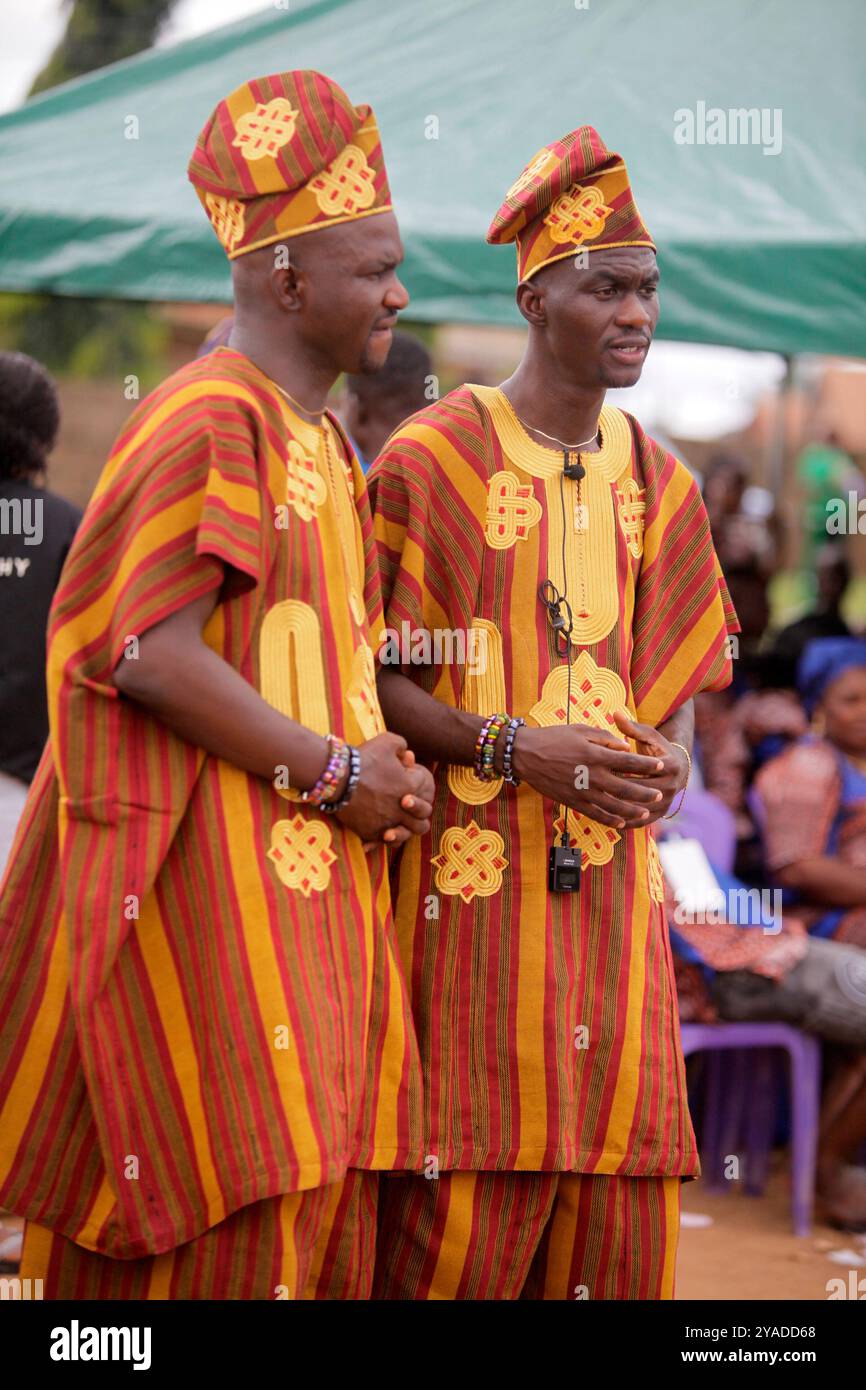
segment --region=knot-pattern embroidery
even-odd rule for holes
[[[626,712],[626,688],[618,674],[606,668],[600,668],[588,652],[581,651],[571,667],[571,710],[569,723],[585,724],[614,733],[618,738],[622,737],[612,716],[616,710]],[[569,681],[567,668],[563,666],[552,670],[545,680],[540,700],[530,709],[530,716],[540,725],[546,726],[565,723]]]
[[[587,239],[595,239],[602,231],[613,209],[605,204],[598,188],[575,185],[557,198],[544,220],[551,238],[556,244],[581,243]]]
[[[574,849],[581,848],[581,867],[600,866],[609,862],[613,855],[614,847],[621,837],[614,828],[592,820],[581,813],[569,810],[565,817],[559,815],[554,822],[554,829],[558,843],[567,825],[567,833],[569,846]]]
[[[236,134],[231,144],[240,149],[243,156],[249,163],[269,156],[274,158],[281,148],[291,140],[294,135],[298,113],[284,97],[277,97],[266,103],[258,103],[254,111],[241,114],[236,123]]]
[[[348,145],[338,155],[328,168],[312,180],[308,186],[315,196],[318,205],[322,212],[331,217],[353,214],[371,206],[375,199],[374,172],[367,162],[364,152],[358,146]]]
[[[541,504],[534,498],[532,484],[520,484],[517,476],[509,471],[499,471],[489,478],[485,535],[488,544],[495,549],[509,549],[519,540],[525,540],[528,536],[530,529],[540,521],[542,514]]]
[[[644,518],[646,509],[645,490],[640,488],[635,478],[627,477],[615,488],[618,500],[617,512],[620,525],[630,554],[635,558],[640,558],[643,552]]]
[[[324,478],[318,473],[314,459],[306,453],[302,446],[293,439],[288,445],[287,454],[287,472],[286,495],[288,505],[292,506],[302,520],[309,521],[315,514],[319,505],[326,499],[326,486]]]
[[[288,888],[299,891],[308,898],[313,891],[322,892],[329,884],[332,864],[337,860],[332,848],[332,831],[324,821],[304,818],[300,813],[292,819],[284,819],[275,823],[271,831],[271,843],[266,855],[274,864],[279,878]]]
[[[446,895],[459,895],[466,903],[476,896],[488,897],[500,889],[504,870],[509,864],[503,855],[504,839],[495,831],[481,828],[473,820],[465,827],[453,826],[446,829],[440,840],[438,854],[430,860],[436,868],[435,883],[439,890]]]
[[[215,231],[226,252],[231,253],[235,246],[243,238],[245,227],[245,212],[243,203],[239,200],[226,198],[221,195],[206,193],[205,200],[207,211]]]
[[[625,684],[617,673],[606,668],[600,668],[588,652],[580,651],[571,669],[571,702],[569,723],[586,724],[622,737],[613,717],[615,711],[627,712]],[[571,845],[580,847],[582,867],[605,864],[611,860],[615,844],[622,838],[616,829],[597,822],[579,812],[567,811],[566,820]],[[551,671],[544,682],[541,698],[530,710],[529,714],[541,727],[566,723],[568,696],[568,669],[563,666]],[[559,835],[564,829],[561,816],[556,823]]]

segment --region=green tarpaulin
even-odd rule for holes
[[[514,250],[486,246],[483,234],[505,190],[538,147],[581,123],[592,123],[629,164],[639,206],[659,245],[663,282],[661,336],[788,352],[817,351],[866,356],[866,81],[866,4],[858,0],[576,0],[291,0],[260,15],[175,47],[153,51],[57,88],[0,119],[0,289],[165,300],[228,299],[231,285],[226,263],[184,173],[196,134],[217,100],[246,78],[290,67],[315,67],[338,79],[356,102],[370,102],[377,114],[406,251],[405,280],[413,298],[409,316],[429,321],[514,322]]]

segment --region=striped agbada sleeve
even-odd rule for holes
[[[728,638],[740,628],[712,541],[708,517],[697,484],[683,464],[644,434],[637,422],[632,422],[645,484],[644,551],[636,595],[631,679],[638,720],[658,727],[699,691],[723,690],[732,680],[732,655]]]
[[[108,657],[112,669],[120,658],[128,636],[141,637],[148,629],[212,589],[221,588],[221,598],[232,597],[253,586],[260,576],[260,495],[256,461],[256,441],[252,418],[233,399],[206,398],[192,387],[175,392],[165,403],[134,417],[115,447],[100,500],[104,504],[88,527],[74,572],[80,579],[80,592],[87,593],[89,621],[98,620],[94,607],[105,603],[110,635]],[[94,580],[84,556],[90,547],[109,563],[104,591]],[[76,595],[68,595],[58,618],[61,622]]]

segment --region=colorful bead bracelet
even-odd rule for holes
[[[327,738],[330,749],[328,761],[324,770],[313,786],[301,794],[301,801],[309,805],[322,808],[324,802],[334,803],[339,786],[351,764],[351,747],[342,739],[330,733]]]
[[[505,783],[517,788],[520,784],[520,780],[514,775],[513,766],[513,750],[516,734],[519,728],[525,726],[525,720],[521,718],[511,718],[505,732],[505,740],[503,758],[503,776]]]
[[[509,715],[499,713],[487,718],[476,740],[474,766],[475,775],[481,780],[488,782],[496,780],[497,776],[494,765],[496,743],[502,731],[509,723]]]

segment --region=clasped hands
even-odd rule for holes
[[[598,822],[619,829],[647,826],[666,815],[677,793],[685,786],[688,774],[688,759],[682,749],[668,741],[658,730],[618,712],[612,717],[625,739],[588,725],[525,727],[520,730],[514,745],[513,762],[515,773],[543,795]],[[626,739],[633,739],[640,751],[633,752]]]

